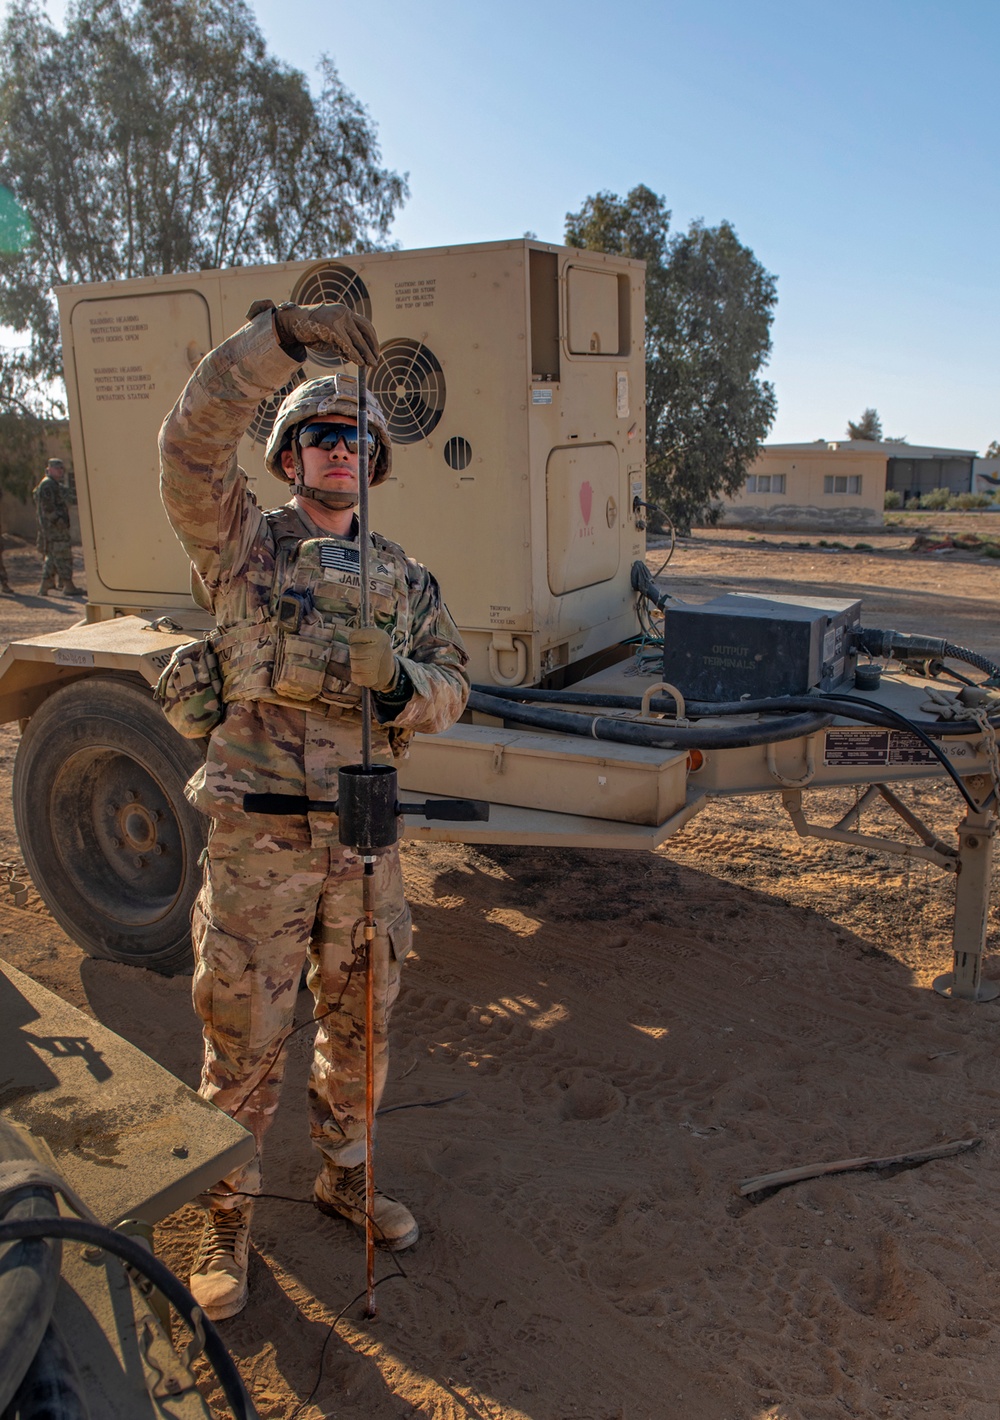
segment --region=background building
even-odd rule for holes
[[[976,458],[973,464],[973,492],[984,493],[995,497],[1000,495],[1000,457]]]
[[[904,503],[940,487],[955,494],[973,491],[973,468],[976,458],[975,451],[931,448],[903,445],[892,445],[895,452],[889,457],[887,466],[886,489],[900,492]]]
[[[812,443],[766,445],[740,492],[723,500],[725,524],[733,526],[820,530],[861,531],[882,525],[886,489],[895,489],[906,502],[940,486],[956,493],[972,489],[974,451],[918,446],[889,441],[819,440]]]

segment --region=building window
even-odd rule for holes
[[[862,491],[862,475],[824,475],[824,494],[839,494],[860,495]]]
[[[784,494],[786,487],[786,475],[782,474],[764,475],[751,475],[747,476],[745,491],[749,493],[761,493]]]

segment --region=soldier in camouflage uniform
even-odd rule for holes
[[[299,817],[245,816],[241,804],[246,792],[276,792],[334,800],[339,766],[361,759],[360,686],[373,691],[375,757],[400,755],[412,733],[444,730],[462,714],[468,694],[467,656],[432,575],[385,538],[372,533],[369,555],[374,628],[359,627],[357,383],[343,373],[297,386],[278,410],[264,459],[271,473],[295,489],[288,505],[262,514],[236,461],[237,446],[262,402],[290,381],[311,347],[371,366],[377,360],[377,336],[368,322],[336,305],[262,311],[202,361],[161,430],[161,486],[166,511],[194,566],[196,594],[219,625],[212,638],[221,670],[225,719],[212,733],[205,765],[188,784],[189,799],[212,818],[203,885],[194,913],[194,1003],[203,1023],[205,1049],[201,1093],[252,1130],[259,1146],[256,1160],[220,1182],[206,1198],[207,1220],[190,1284],[209,1317],[233,1316],[245,1305],[251,1199],[260,1189],[260,1144],[278,1103],[287,1038],[304,963],[318,1021],[309,1091],[310,1133],[322,1159],[313,1194],[318,1207],[362,1225],[364,1220],[364,972],[352,969],[352,928],[361,913],[361,861],[338,843],[336,817],[315,812]],[[388,1020],[412,934],[396,851],[381,857],[376,870],[375,1023],[376,1099],[386,1081]],[[418,1227],[404,1204],[377,1193],[374,1220],[381,1244],[397,1250],[416,1241]],[[388,477],[392,449],[383,414],[369,395],[372,486]]]
[[[42,580],[37,594],[45,597],[53,587],[61,587],[66,595],[77,597],[86,594],[73,583],[72,555],[69,505],[63,486],[65,467],[61,459],[50,459],[47,464],[46,473],[35,488],[33,496],[36,508],[38,527],[37,545],[43,557]]]

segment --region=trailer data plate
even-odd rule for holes
[[[932,764],[937,762],[936,757],[918,737],[906,731],[870,728],[837,728],[826,731],[823,763],[827,766],[883,766]],[[974,757],[974,746],[959,741],[943,745],[945,752],[952,759]]]

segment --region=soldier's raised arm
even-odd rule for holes
[[[261,516],[236,457],[238,445],[262,401],[287,384],[311,348],[334,351],[350,361],[375,364],[379,345],[372,325],[343,305],[274,307],[268,301],[251,308],[251,320],[202,359],[164,423],[159,436],[162,499],[172,525],[202,579],[212,590],[243,568],[250,547],[261,526]]]

